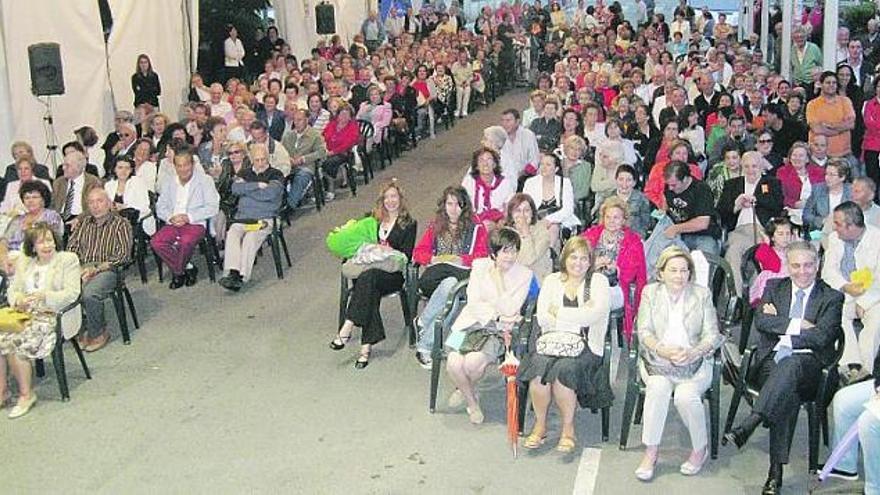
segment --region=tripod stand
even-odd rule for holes
[[[47,152],[43,162],[50,166],[50,175],[55,175],[58,166],[57,153],[57,135],[55,131],[51,96],[45,96],[45,98],[40,100],[46,108],[46,110],[42,118],[43,120],[44,132]]]

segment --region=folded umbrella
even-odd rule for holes
[[[508,348],[505,354],[505,359],[499,367],[506,380],[507,396],[507,424],[508,428],[507,433],[508,440],[513,450],[514,457],[516,458],[517,453],[519,426],[518,421],[518,400],[517,381],[516,379],[519,361]]]

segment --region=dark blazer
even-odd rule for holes
[[[402,227],[399,219],[395,224],[388,236],[387,241],[390,246],[406,255],[407,259],[411,259],[416,239],[417,223],[413,218],[406,227]]]
[[[804,319],[815,324],[815,328],[808,330],[802,330],[801,335],[791,337],[793,349],[810,349],[824,366],[832,365],[835,358],[834,343],[842,333],[841,322],[844,295],[834,289],[818,278],[809,297],[805,302]],[[755,317],[755,326],[759,333],[758,347],[755,355],[756,363],[762,362],[772,353],[780,338],[785,332],[789,322],[789,310],[792,302],[791,297],[792,280],[787,278],[768,281],[762,300]],[[777,315],[766,314],[763,310],[763,304],[772,304],[776,309]]]
[[[257,119],[266,125],[268,130],[268,134],[276,141],[281,141],[283,135],[285,130],[285,116],[283,112],[276,109],[272,114],[271,123],[270,121],[268,112],[262,108],[257,113]]]
[[[783,208],[783,195],[781,183],[774,176],[762,176],[759,180],[754,193],[756,199],[755,212],[760,225],[767,225],[770,219],[781,215]],[[721,195],[717,204],[722,226],[729,232],[736,227],[739,213],[734,211],[735,201],[745,191],[745,177],[739,177],[725,181]]]
[[[832,213],[830,208],[829,191],[827,185],[823,183],[813,186],[812,192],[805,204],[803,214],[803,220],[805,228],[815,230],[822,230],[823,228],[825,219]],[[848,201],[852,199],[852,185],[844,182],[841,201]]]
[[[151,72],[145,75],[138,71],[131,76],[131,85],[134,96],[134,106],[136,107],[143,103],[148,103],[157,109],[159,108],[159,103],[158,96],[161,95],[161,87],[159,77],[155,72]]]
[[[54,180],[52,191],[52,204],[46,207],[50,207],[60,214],[64,209],[67,193],[68,181],[65,177],[61,176]],[[84,185],[81,192],[81,205],[83,214],[88,213],[87,197],[92,188],[103,186],[102,180],[91,174],[84,172]]]

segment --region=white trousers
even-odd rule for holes
[[[707,446],[707,433],[705,409],[701,398],[711,385],[712,375],[712,368],[710,360],[704,359],[703,364],[691,378],[682,380],[663,376],[649,376],[641,363],[639,367],[642,378],[646,385],[646,395],[644,403],[642,440],[645,445],[655,446],[661,443],[669,406],[669,401],[674,392],[674,404],[689,432],[693,450],[700,450]]]
[[[267,226],[257,231],[245,231],[245,225],[241,223],[233,223],[227,233],[224,260],[224,271],[227,275],[231,270],[237,270],[245,281],[250,280],[253,266],[259,248],[271,232],[271,220],[267,220]]]
[[[457,85],[456,88],[457,102],[457,106],[456,115],[459,116],[467,114],[469,102],[471,94],[471,86],[469,82],[468,84],[463,87]]]

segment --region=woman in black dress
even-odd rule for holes
[[[158,110],[159,104],[158,96],[161,95],[161,89],[159,77],[152,67],[150,58],[145,54],[140,54],[137,60],[136,72],[132,75],[131,80],[132,89],[134,94],[134,107],[138,107],[141,103],[148,103]]]
[[[346,318],[335,339],[330,342],[330,348],[334,350],[342,350],[351,338],[355,325],[362,328],[360,355],[355,363],[355,368],[362,369],[368,365],[371,347],[385,339],[385,333],[380,311],[380,304],[382,296],[400,291],[404,283],[404,275],[400,272],[390,273],[377,268],[372,268],[363,272],[354,282],[346,312]],[[396,181],[393,180],[383,185],[372,214],[379,223],[377,244],[387,249],[397,250],[410,259],[414,248],[416,233],[416,223],[409,214],[402,191]]]

